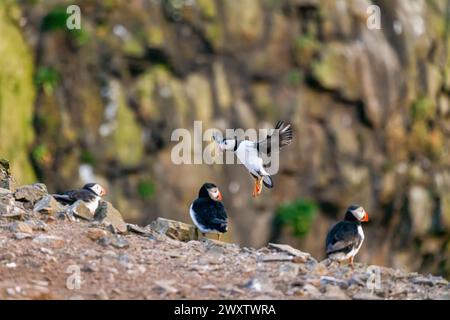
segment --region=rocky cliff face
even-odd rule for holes
[[[325,234],[330,224],[339,219],[348,203],[358,202],[366,206],[372,221],[366,228],[367,240],[360,255],[362,261],[448,274],[448,236],[450,225],[450,178],[448,150],[450,104],[449,95],[448,18],[447,1],[322,1],[318,0],[142,1],[133,2],[109,1],[103,2],[81,1],[83,30],[69,32],[65,27],[65,1],[14,4],[8,0],[2,7],[13,8],[6,19],[16,46],[25,38],[35,58],[36,97],[34,107],[34,143],[27,149],[28,137],[19,149],[30,154],[36,173],[53,190],[65,189],[92,177],[108,182],[114,204],[130,219],[149,221],[160,215],[188,222],[187,208],[202,181],[211,180],[222,186],[231,220],[231,239],[245,245],[262,246],[271,238],[292,243],[318,256],[322,253]],[[192,129],[194,120],[203,120],[203,127],[234,128],[270,127],[279,119],[291,120],[295,128],[295,142],[284,152],[281,171],[275,178],[276,188],[256,200],[251,199],[251,182],[243,168],[232,166],[175,166],[170,159],[170,133],[177,128]],[[300,240],[293,238],[289,228],[272,231],[275,214],[280,204],[306,198],[317,204],[318,211],[311,219],[307,234]],[[366,25],[367,6],[377,4],[381,10],[381,30],[369,30]],[[3,89],[0,89],[0,112],[6,111]],[[19,106],[27,109],[27,100]]]

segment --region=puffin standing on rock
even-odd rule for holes
[[[63,193],[59,194],[53,194],[53,197],[59,202],[65,205],[70,205],[74,203],[79,200],[83,201],[91,212],[94,213],[98,206],[102,196],[106,195],[106,190],[100,185],[96,183],[88,183],[80,189],[67,191]]]
[[[347,210],[343,221],[341,221],[334,226],[328,233],[326,239],[326,253],[328,258],[333,261],[337,260],[339,263],[344,260],[348,260],[350,265],[353,266],[353,260],[360,249],[364,240],[364,234],[362,229],[361,222],[367,222],[369,218],[367,213],[363,207],[358,205],[351,205]]]
[[[254,190],[252,196],[255,197],[261,194],[263,182],[267,188],[273,188],[273,182],[269,174],[264,167],[262,156],[263,154],[269,156],[273,153],[279,152],[281,148],[290,144],[293,137],[293,133],[291,124],[286,124],[282,121],[278,121],[272,133],[267,135],[265,139],[260,141],[255,142],[250,140],[238,141],[237,138],[231,139],[220,139],[216,134],[212,137],[219,145],[220,151],[233,150],[240,161],[248,170],[255,180]]]
[[[218,240],[220,240],[221,234],[227,232],[227,227],[228,223],[227,214],[222,203],[222,194],[216,185],[211,183],[204,183],[199,191],[198,198],[190,205],[190,215],[193,222],[197,228],[201,232],[204,237],[206,233],[218,233]]]

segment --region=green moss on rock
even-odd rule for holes
[[[8,7],[4,2],[0,2],[0,28],[1,32],[0,49],[0,155],[10,160],[12,164],[12,173],[16,180],[21,183],[29,183],[35,180],[35,175],[29,160],[28,153],[30,145],[34,138],[34,134],[32,124],[33,110],[33,106],[35,95],[35,90],[33,82],[33,60],[29,49],[25,43],[20,32],[16,26],[11,22],[7,13]]]
[[[142,130],[135,118],[135,115],[126,102],[125,95],[117,83],[118,91],[118,106],[116,122],[117,126],[113,136],[113,143],[111,144],[113,154],[118,158],[120,162],[126,165],[135,165],[141,162],[144,153],[143,138]]]
[[[430,97],[426,96],[425,96],[418,99],[413,103],[412,108],[412,114],[414,121],[428,120],[433,118],[436,112],[436,106],[434,102]]]
[[[312,75],[324,88],[338,91],[346,98],[352,100],[357,100],[360,96],[360,78],[355,65],[354,57],[348,54],[348,49],[342,43],[334,42],[324,47],[319,61],[315,61],[312,65]]]
[[[58,84],[59,82],[59,75],[57,71],[53,68],[51,67],[39,67],[36,72],[34,79],[37,86],[43,88],[46,94],[50,95]]]
[[[320,42],[311,34],[305,34],[298,37],[295,42],[296,58],[299,64],[303,66],[307,66],[311,63],[313,59],[320,47]]]
[[[197,3],[200,9],[202,16],[208,19],[213,19],[217,16],[217,12],[215,4],[215,2],[210,0],[197,0]]]

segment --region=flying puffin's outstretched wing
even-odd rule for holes
[[[285,146],[289,145],[291,142],[293,137],[293,133],[292,129],[291,124],[286,124],[282,121],[278,121],[275,128],[271,134],[268,134],[266,138],[256,143],[256,146],[259,153],[269,155],[273,152],[279,152],[279,150]],[[273,139],[278,139],[278,141],[274,141]]]

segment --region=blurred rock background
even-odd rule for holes
[[[268,241],[287,242],[322,259],[325,235],[331,224],[341,218],[350,202],[363,204],[372,219],[366,226],[366,240],[358,259],[365,262],[450,276],[450,111],[449,2],[445,0],[418,1],[310,0],[83,0],[79,1],[47,0],[2,0],[0,6],[0,156],[10,160],[17,185],[39,180],[46,183],[51,191],[62,191],[95,179],[109,188],[109,198],[129,221],[145,224],[160,216],[189,222],[188,206],[205,180],[221,185],[231,222],[228,240],[254,247],[264,246]],[[174,165],[171,161],[171,132],[178,127],[193,130],[193,120],[203,120],[203,128],[269,128],[279,119],[291,120],[295,129],[295,141],[282,153],[281,170],[275,178],[275,188],[255,200],[251,198],[252,181],[243,166]],[[66,9],[72,3],[81,7],[81,30],[68,30]],[[377,4],[381,10],[381,30],[369,30],[366,25],[368,5]]]

